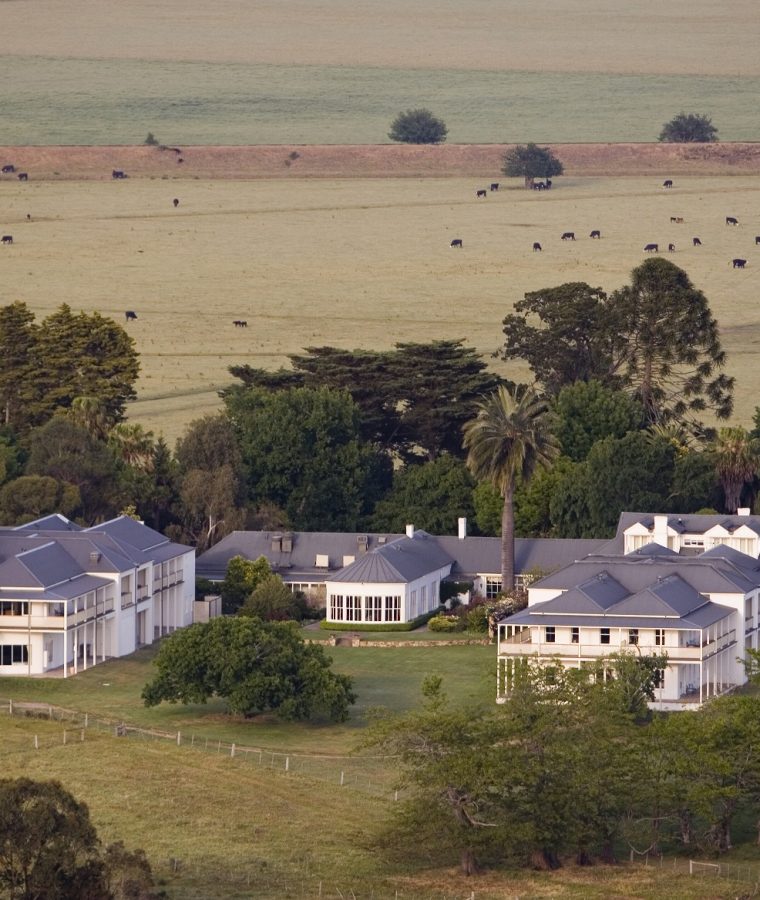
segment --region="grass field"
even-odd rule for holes
[[[372,840],[393,813],[393,760],[332,758],[335,768],[368,773],[386,783],[384,798],[348,780],[342,789],[335,778],[328,784],[323,773],[311,778],[255,764],[255,757],[204,752],[200,739],[194,746],[120,737],[89,727],[84,735],[70,724],[9,717],[0,710],[0,760],[4,777],[56,778],[88,804],[102,840],[123,839],[129,847],[145,847],[162,887],[176,900],[261,897],[326,898],[369,898],[401,900],[462,898],[474,891],[478,900],[515,897],[605,899],[624,896],[666,900],[735,897],[748,889],[748,884],[679,875],[667,868],[567,867],[555,873],[492,871],[467,880],[436,858],[392,863],[375,850]],[[108,663],[68,680],[0,679],[0,696],[45,700],[143,723],[224,735],[223,739],[266,744],[265,733],[293,752],[308,730],[330,760],[328,748],[347,750],[357,735],[349,729],[307,726],[281,730],[270,721],[225,724],[219,709],[165,707],[166,717],[157,720],[140,708],[137,696],[150,668],[151,654],[145,650],[131,658]],[[493,649],[468,647],[407,650],[335,649],[336,668],[354,674],[364,710],[371,701],[399,710],[418,704],[417,684],[424,672],[444,668],[452,700],[465,705],[493,695],[480,676],[493,665]],[[735,857],[746,863],[753,858],[740,847]]]
[[[237,362],[276,368],[288,355],[311,345],[381,348],[400,342],[462,337],[487,357],[500,345],[502,319],[525,292],[572,281],[585,281],[609,290],[622,286],[642,259],[645,242],[677,243],[672,258],[706,294],[721,325],[729,372],[737,376],[736,420],[748,425],[755,407],[760,325],[757,303],[760,257],[753,238],[760,233],[760,177],[677,177],[673,190],[662,190],[662,177],[563,177],[552,192],[526,192],[514,184],[482,201],[474,197],[482,179],[436,178],[201,180],[167,181],[135,178],[120,182],[1,182],[0,221],[3,233],[14,233],[14,246],[1,248],[2,301],[23,300],[40,316],[62,303],[122,318],[125,309],[136,309],[140,319],[128,326],[143,360],[138,399],[129,415],[173,441],[192,418],[217,407],[216,390],[229,381],[226,367]],[[730,262],[736,255],[750,260],[745,271],[732,270]],[[566,229],[577,232],[575,243],[558,240]],[[464,238],[464,250],[450,250],[452,237]],[[601,228],[602,241],[588,240],[592,228]],[[233,328],[232,319],[247,319],[248,329]],[[524,379],[528,372],[510,366],[511,376]],[[739,227],[726,227],[726,215],[738,217]],[[534,240],[542,242],[543,253],[530,252]],[[703,247],[692,248],[691,236],[700,236]],[[685,224],[671,224],[670,216],[684,217]]]

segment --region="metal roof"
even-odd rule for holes
[[[435,538],[422,531],[417,531],[410,537],[401,537],[389,544],[375,548],[327,579],[331,582],[370,583],[404,583],[414,581],[426,575],[452,565],[454,560],[440,548]]]

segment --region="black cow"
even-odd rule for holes
[[[127,177],[126,173],[122,170],[112,170],[112,179],[123,179]]]
[[[666,188],[672,188],[674,182],[670,179],[668,179],[663,182],[663,187]]]
[[[658,244],[654,243],[649,243],[644,246],[644,252],[659,252]]]
[[[533,250],[534,252],[538,252],[542,251],[542,247],[540,243],[538,242],[534,242],[533,245]]]
[[[692,242],[693,240],[693,246],[700,246],[703,244],[702,243],[699,237],[693,237]]]
[[[247,328],[247,320],[233,320],[233,325],[236,327]]]
[[[668,246],[668,251],[671,252],[675,252],[676,248],[675,244],[673,243],[669,243]]]
[[[462,248],[463,248],[463,241],[464,240],[456,238],[458,239],[453,239],[450,243],[450,247],[455,248],[455,247]]]
[[[487,192],[485,189],[481,189],[476,191],[476,197],[479,198],[486,198],[487,196]]]
[[[19,172],[21,173],[18,173],[17,177],[19,181],[28,181],[28,173],[24,172]]]
[[[137,320],[137,315],[134,311],[128,310],[129,311],[125,311],[125,320],[128,321],[133,320]]]
[[[575,236],[574,232],[566,232],[561,235],[561,240],[570,240],[575,241]]]
[[[726,225],[738,226],[738,220],[737,218],[728,216],[725,220]]]
[[[13,244],[13,236],[11,235],[3,235],[0,239],[0,243],[8,245]]]
[[[500,183],[491,183],[490,185],[490,189],[493,193],[494,192],[499,190]]]
[[[176,209],[179,205],[179,201],[180,202],[178,198],[174,198],[173,200],[173,204]]]
[[[541,182],[535,182],[532,186],[533,190],[536,190],[541,191],[546,189],[546,186],[544,182],[540,181]]]
[[[545,183],[545,187],[547,190],[552,188],[552,183],[551,179],[547,178]]]
[[[10,174],[16,172],[15,165],[11,164],[7,164],[2,167],[2,174]]]
[[[755,243],[756,245],[760,245],[760,236],[756,236],[755,239]]]
[[[734,258],[732,261],[732,267],[741,269],[745,268],[747,260],[746,259]]]
[[[683,224],[685,220],[681,217],[675,217],[671,216],[670,218],[670,222],[672,223]]]
[[[592,230],[590,234],[590,238],[595,239],[600,239],[601,235],[600,230]]]

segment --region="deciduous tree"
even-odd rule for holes
[[[155,663],[157,674],[141,693],[147,707],[163,702],[204,703],[212,696],[225,698],[230,712],[248,717],[271,711],[286,719],[306,719],[323,714],[335,721],[344,721],[355,699],[350,676],[333,673],[330,669],[331,660],[320,645],[304,643],[294,623],[264,622],[250,617],[221,617],[204,624],[195,624],[177,632],[162,642]]]
[[[240,555],[236,555],[229,560],[224,579],[218,587],[222,598],[223,610],[224,614],[233,614],[237,612],[246,600],[261,582],[273,572],[266,558],[262,556],[255,561],[246,559]]]
[[[448,129],[444,122],[429,110],[424,108],[408,109],[404,112],[399,113],[393,121],[388,136],[392,141],[415,144],[436,144],[443,143],[446,139]]]
[[[607,437],[622,438],[626,433],[639,429],[643,423],[643,410],[640,404],[624,392],[605,387],[597,381],[580,381],[561,389],[553,405],[555,416],[555,433],[564,455],[577,462],[584,460],[595,442]]]
[[[525,145],[518,145],[506,152],[503,158],[502,172],[508,177],[523,177],[527,188],[532,188],[535,178],[551,178],[563,174],[563,167],[560,161],[549,148],[542,148],[533,143]]]
[[[674,142],[678,143],[691,142],[697,142],[704,143],[717,141],[717,128],[713,126],[711,120],[708,116],[700,114],[688,114],[681,112],[664,125],[658,139],[661,142]]]

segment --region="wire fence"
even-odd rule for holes
[[[48,749],[72,743],[85,741],[88,733],[93,732],[134,741],[156,741],[228,759],[239,764],[262,767],[284,775],[301,776],[360,791],[378,798],[393,801],[400,799],[400,791],[395,785],[396,774],[388,764],[388,757],[344,756],[292,753],[251,746],[181,731],[173,732],[138,727],[124,722],[45,703],[23,702],[0,698],[0,714],[60,723],[62,730],[57,736],[49,733],[35,734],[31,739],[35,750]]]
[[[630,864],[638,867],[655,868],[672,872],[676,874],[687,875],[704,879],[722,879],[753,886],[751,892],[741,895],[746,898],[760,896],[760,866],[738,861],[727,861],[722,859],[698,860],[681,857],[667,857],[660,855],[644,854],[642,859],[636,859],[632,850]]]

